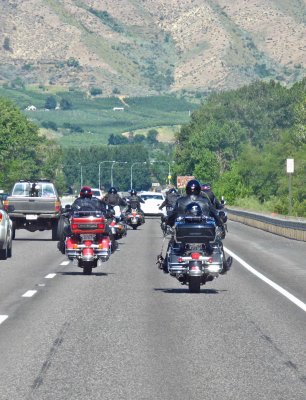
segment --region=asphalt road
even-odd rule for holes
[[[17,230],[12,259],[0,262],[0,348],[0,400],[60,400],[175,399],[292,400],[306,400],[306,311],[303,307],[306,303],[306,243],[296,242],[231,222],[224,246],[243,262],[234,261],[231,272],[202,287],[201,294],[192,294],[175,279],[157,269],[155,262],[163,242],[158,219],[147,219],[146,224],[135,231],[129,230],[127,237],[120,241],[120,251],[113,254],[110,260],[87,276],[58,252],[55,242],[50,241],[50,232],[32,233]]]

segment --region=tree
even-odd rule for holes
[[[62,98],[60,102],[60,106],[62,110],[68,110],[72,109],[72,104],[70,100],[63,98]]]
[[[51,110],[51,109],[55,109],[57,105],[57,101],[55,97],[56,96],[48,96],[46,99],[45,104],[45,108]]]

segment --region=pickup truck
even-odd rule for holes
[[[52,240],[57,240],[58,236],[57,232],[58,228],[58,223],[61,212],[61,203],[56,189],[53,184],[48,180],[26,181],[20,180],[14,184],[12,191],[7,198],[3,201],[4,207],[12,221],[12,236],[15,240],[15,232],[19,229],[25,229],[31,232],[48,230],[52,230]]]

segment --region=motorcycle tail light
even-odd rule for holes
[[[75,223],[71,224],[71,228],[72,230],[76,230],[78,228],[78,224],[73,224]]]
[[[101,223],[98,223],[98,229],[104,230],[105,228],[105,224]]]
[[[138,215],[136,213],[132,213],[132,216],[135,217]]]
[[[208,263],[212,263],[213,262],[213,258],[209,258],[207,261]]]
[[[191,257],[193,260],[198,260],[200,258],[201,254],[199,253],[193,253],[192,252]]]
[[[90,240],[85,240],[84,242],[85,246],[90,247],[92,245],[92,241]]]
[[[199,270],[200,269],[199,266],[195,265],[191,267],[191,270]]]
[[[178,257],[178,262],[181,263],[183,262],[183,258],[182,257]]]

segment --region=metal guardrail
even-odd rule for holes
[[[268,216],[261,214],[238,210],[237,209],[227,208],[228,214],[228,219],[245,224],[275,234],[285,237],[293,239],[302,241],[306,241],[306,220],[299,220],[299,221],[285,217],[275,216]]]

